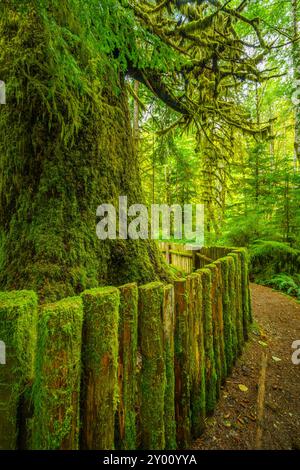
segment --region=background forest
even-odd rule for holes
[[[253,78],[253,82],[243,83],[243,74],[236,75],[236,86],[221,87],[224,101],[234,98],[237,107],[240,102],[247,116],[268,131],[251,134],[225,118],[221,123],[218,114],[211,113],[202,126],[179,127],[177,113],[164,106],[142,85],[134,81],[130,83],[132,116],[136,145],[138,149],[144,190],[149,205],[153,203],[165,204],[205,203],[205,240],[207,245],[249,246],[252,260],[252,272],[255,280],[300,298],[300,214],[299,105],[299,5],[297,0],[250,0],[245,9],[248,18],[260,17],[261,34],[269,44],[268,52],[259,62],[259,69],[264,70],[263,76]],[[245,23],[240,26],[240,33],[246,45],[246,54],[252,57],[255,53],[255,34]]]

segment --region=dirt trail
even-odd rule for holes
[[[300,304],[284,295],[265,287],[251,284],[254,319],[254,327],[249,341],[231,376],[222,389],[220,401],[213,417],[207,419],[207,428],[202,437],[195,442],[193,449],[254,449],[257,429],[257,407],[258,385],[261,371],[262,357],[264,351],[268,350],[268,362],[266,376],[266,386],[262,443],[262,449],[300,449],[300,367],[292,364],[292,343],[296,340],[300,340]],[[248,391],[241,391],[240,385],[247,387]]]

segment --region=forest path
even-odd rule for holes
[[[220,399],[214,415],[206,419],[206,429],[202,437],[194,443],[193,448],[206,450],[211,449],[255,449],[257,429],[257,411],[258,387],[262,366],[262,357],[264,353],[268,353],[265,387],[265,400],[263,424],[262,449],[300,449],[300,365],[296,366],[292,362],[292,343],[296,340],[300,340],[300,304],[284,295],[262,286],[252,284],[251,287],[254,322],[252,333],[243,353],[231,375],[222,389]],[[241,391],[240,385],[246,386],[249,391]]]

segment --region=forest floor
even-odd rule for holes
[[[249,340],[231,375],[222,388],[220,400],[214,415],[206,419],[206,429],[202,437],[194,443],[193,448],[201,450],[222,449],[242,450],[259,448],[264,449],[300,449],[300,366],[292,364],[292,343],[300,338],[300,303],[284,295],[262,286],[251,284],[254,323]],[[267,353],[268,358],[266,373],[261,445],[256,446],[257,429],[258,401],[260,377],[262,377],[262,357]]]

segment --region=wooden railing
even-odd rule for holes
[[[164,253],[175,264],[182,260],[181,268],[192,273],[168,286],[158,282],[138,287],[135,283],[118,288],[110,287],[88,290],[79,297],[66,299],[50,305],[39,306],[35,293],[27,291],[0,293],[0,340],[6,344],[7,358],[6,365],[0,365],[0,449],[32,448],[37,449],[166,449],[185,448],[202,433],[205,425],[205,417],[213,412],[220,393],[220,388],[242,350],[251,320],[247,257],[246,250],[202,249],[198,258],[194,253],[182,253],[173,246]],[[199,261],[206,266],[198,270]]]
[[[164,255],[166,262],[181,271],[188,274],[202,268],[218,259],[223,257],[236,250],[235,248],[221,247],[204,247],[200,249],[189,249],[189,245],[165,242],[159,242],[160,249]]]

